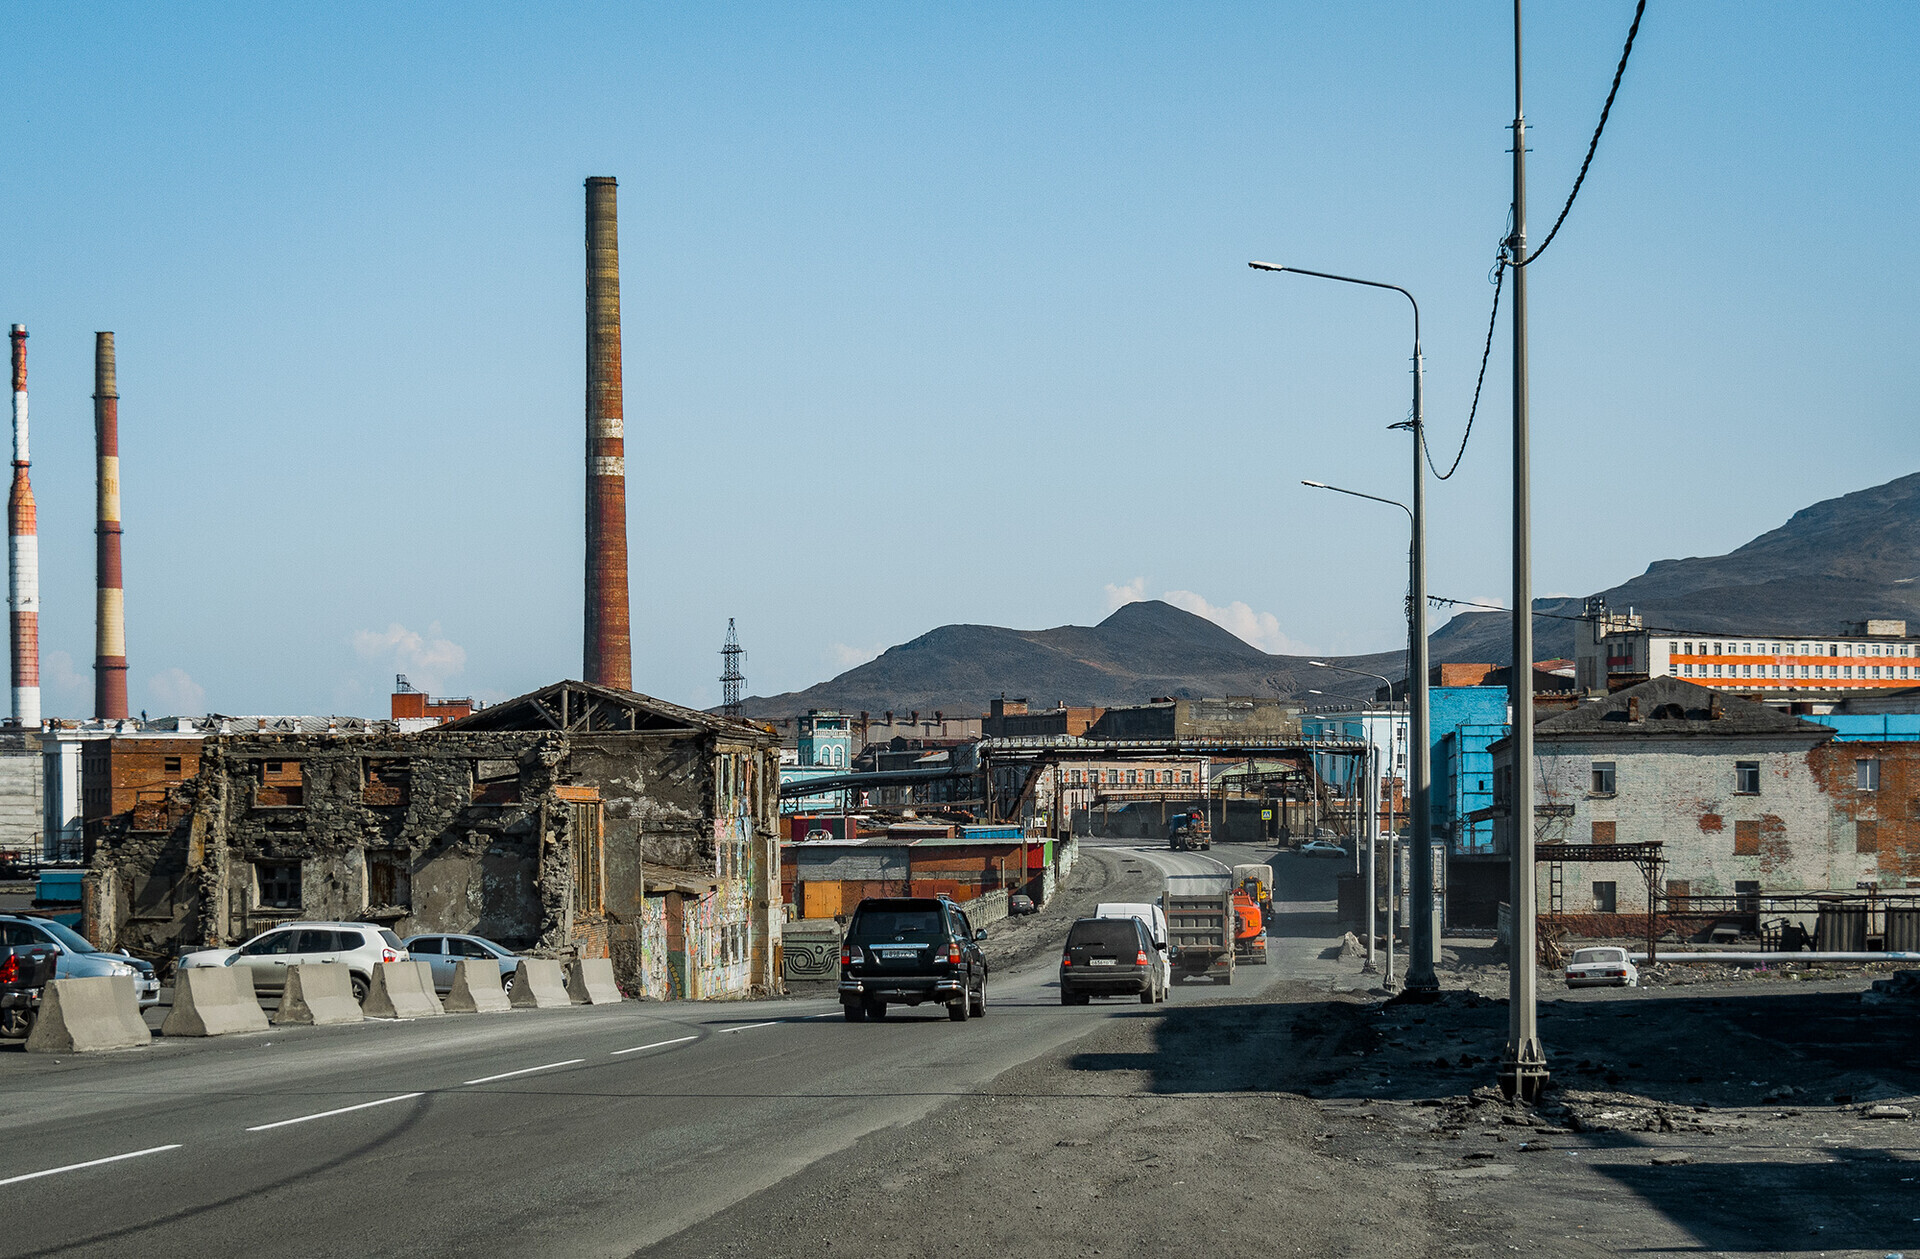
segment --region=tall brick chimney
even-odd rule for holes
[[[38,566],[36,509],[30,482],[29,434],[26,354],[27,328],[16,323],[11,329],[13,396],[13,478],[9,504],[10,566],[10,633],[12,676],[12,718],[16,725],[27,730],[39,727],[41,719],[38,630]]]
[[[586,179],[586,410],[587,432],[585,617],[584,622],[584,681],[629,691],[632,687],[625,496],[623,401],[617,224],[617,183],[611,176]]]
[[[95,409],[97,467],[97,495],[95,717],[101,719],[125,719],[128,715],[123,581],[121,547],[121,506],[114,332],[96,332]]]

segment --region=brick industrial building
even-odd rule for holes
[[[1554,843],[1600,845],[1660,842],[1665,865],[1656,908],[1681,915],[1712,898],[1750,898],[1790,892],[1853,892],[1866,886],[1899,891],[1920,880],[1920,742],[1836,739],[1833,728],[1676,678],[1656,678],[1535,724],[1536,841],[1546,862]],[[1632,865],[1567,861],[1553,878],[1541,878],[1539,912],[1592,918],[1586,927],[1600,934],[1635,935],[1648,907],[1645,882]],[[1497,851],[1511,852],[1511,742],[1492,745],[1495,803],[1482,814],[1492,820]],[[1505,862],[1500,862],[1495,894],[1505,886]],[[1457,885],[1456,895],[1471,898],[1474,890]]]

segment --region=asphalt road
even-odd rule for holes
[[[7,1205],[0,1254],[227,1255],[266,1249],[285,1255],[630,1255],[846,1148],[865,1134],[906,1122],[1137,1007],[1132,1001],[1061,1008],[1050,957],[992,980],[987,1018],[952,1025],[938,1006],[896,1011],[884,1023],[845,1024],[831,999],[718,1004],[650,1003],[273,1032],[205,1041],[157,1041],[149,1049],[59,1058],[0,1053],[0,1191]],[[1272,849],[1222,846],[1210,854],[1087,851],[1084,860],[1144,859],[1170,873],[1272,858]],[[1330,896],[1333,862],[1280,857],[1278,896],[1306,907]],[[1266,967],[1242,968],[1233,992],[1256,993],[1277,978],[1316,968],[1312,939]],[[1219,995],[1200,983],[1175,988],[1175,1003]]]

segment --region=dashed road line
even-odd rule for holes
[[[247,1132],[260,1132],[380,1106],[424,1096],[424,1092],[412,1092],[405,1094],[340,1108],[247,1128]]]
[[[723,1034],[757,1029],[762,1027],[778,1025],[780,1020],[770,1021],[734,1027],[720,1029]]]
[[[54,1175],[118,1162],[181,1148],[177,1143],[146,1149],[1,1179],[0,1186],[6,1186]]]
[[[586,1061],[582,1058],[575,1059],[516,1070],[471,1080],[465,1081],[464,1085],[476,1085],[580,1063]]]
[[[610,1056],[620,1056],[687,1042],[699,1038],[692,1035],[611,1052]]]

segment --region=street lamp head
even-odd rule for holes
[[[1250,268],[1258,270],[1273,272],[1283,272],[1287,270],[1285,266],[1259,261],[1250,261],[1248,264]]]

